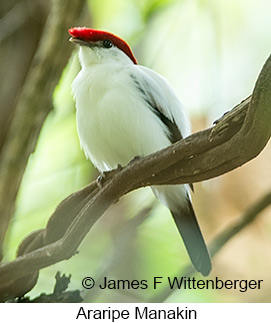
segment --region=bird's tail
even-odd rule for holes
[[[155,195],[163,204],[169,208],[178,229],[181,235],[191,261],[196,270],[206,277],[210,272],[212,268],[211,262],[208,250],[203,237],[192,206],[190,198],[188,185],[171,185],[169,186],[151,187]]]

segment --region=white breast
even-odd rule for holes
[[[77,108],[77,124],[80,141],[86,155],[100,171],[108,170],[116,167],[118,164],[125,165],[136,156],[146,155],[161,149],[171,144],[166,134],[167,128],[158,117],[153,113],[144,100],[129,74],[129,70],[122,66],[110,64],[99,64],[92,67],[86,67],[82,69],[74,81],[72,86]]]

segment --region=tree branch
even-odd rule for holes
[[[115,203],[123,195],[137,188],[149,185],[172,184],[184,184],[208,179],[220,175],[240,166],[258,155],[271,136],[271,59],[268,58],[256,83],[252,97],[247,99],[220,119],[212,128],[196,133],[173,145],[156,153],[134,161],[124,168],[120,168],[112,172],[105,178],[102,188],[98,189],[93,183],[79,192],[72,195],[59,206],[52,218],[57,223],[62,221],[64,209],[70,210],[69,215],[70,225],[65,226],[65,230],[59,228],[61,233],[46,245],[46,238],[49,234],[50,228],[50,220],[45,231],[42,231],[43,239],[37,238],[40,233],[30,239],[32,245],[30,249],[25,248],[26,252],[11,263],[0,266],[0,285],[6,282],[12,282],[20,277],[36,272],[40,269],[62,260],[70,258],[76,251],[86,234],[111,204]],[[34,242],[35,238],[41,243],[36,250]],[[10,294],[6,285],[6,295]]]
[[[27,163],[30,154],[34,151],[41,128],[48,114],[52,108],[52,94],[65,66],[67,63],[71,53],[71,48],[67,41],[68,37],[67,30],[70,26],[78,17],[86,0],[71,1],[73,0],[52,0],[52,8],[38,49],[34,57],[30,71],[18,101],[17,105],[7,138],[1,154],[0,165],[0,215],[1,219],[0,236],[0,260],[1,258],[3,241],[11,218],[13,213],[17,194]]]

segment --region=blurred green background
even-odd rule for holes
[[[129,42],[140,64],[150,67],[166,77],[173,86],[189,112],[194,131],[208,127],[226,111],[250,95],[260,69],[271,51],[271,2],[267,0],[114,0],[89,0],[88,5],[90,17],[89,27],[111,31]],[[79,253],[70,259],[41,270],[38,283],[28,295],[34,297],[43,292],[52,292],[56,270],[73,275],[69,289],[81,289],[81,281],[86,275],[98,280],[105,275],[111,279],[144,279],[151,281],[154,276],[178,276],[190,261],[168,211],[153,198],[148,187],[129,194],[108,210],[96,224],[80,246]],[[5,244],[5,262],[14,259],[18,243],[31,231],[44,227],[48,219],[58,204],[68,195],[92,181],[98,174],[81,150],[76,130],[75,109],[70,86],[80,67],[75,50],[54,93],[54,109],[48,117],[43,127],[36,150],[29,160],[16,204],[16,216],[11,224]],[[208,291],[176,291],[163,300],[167,302],[271,302],[271,296],[271,221],[269,208],[251,225],[231,240],[213,260],[213,270],[209,278],[232,279],[264,279],[263,289],[242,293],[235,290]],[[213,180],[195,185],[194,204],[205,237],[208,242],[237,218],[271,187],[271,165],[270,143],[258,158],[237,170]],[[84,292],[85,301],[100,302],[145,302],[162,292],[164,285],[156,290],[112,290],[102,291],[97,288]],[[144,210],[150,206],[152,210],[146,214]],[[75,22],[71,21],[69,25],[74,26]]]

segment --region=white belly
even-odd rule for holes
[[[158,117],[152,112],[130,79],[129,74],[120,84],[113,84],[115,77],[103,75],[87,78],[84,71],[81,71],[75,80],[73,86],[73,90],[75,95],[77,110],[77,124],[80,141],[87,157],[91,159],[95,166],[101,171],[108,170],[116,167],[118,164],[125,165],[136,156],[143,156],[161,149],[171,144],[166,134],[167,128]]]

